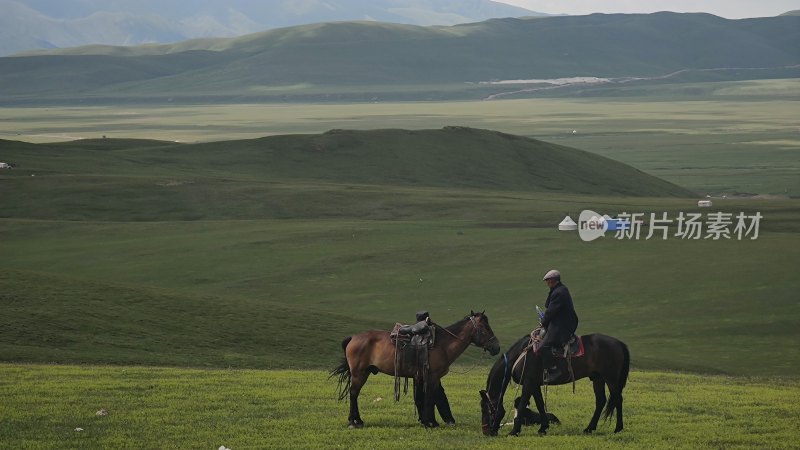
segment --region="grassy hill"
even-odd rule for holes
[[[581,333],[600,332],[616,336],[630,345],[635,368],[768,376],[796,376],[800,355],[796,350],[775,344],[797,338],[797,282],[792,266],[778,262],[798,259],[799,233],[762,231],[758,241],[666,240],[619,241],[610,237],[586,244],[575,235],[554,229],[565,213],[575,214],[585,207],[603,211],[657,211],[665,205],[658,201],[570,198],[543,196],[489,196],[449,199],[454,194],[433,190],[427,195],[405,196],[408,203],[396,209],[389,198],[402,194],[390,190],[364,208],[389,209],[392,219],[360,218],[332,204],[332,214],[309,214],[313,219],[115,222],[0,219],[2,259],[0,263],[0,354],[4,361],[165,365],[252,368],[329,368],[340,356],[340,339],[358,330],[390,328],[395,321],[411,321],[414,311],[428,308],[437,322],[449,325],[474,309],[486,310],[504,347],[533,327],[534,305],[543,303],[547,293],[539,273],[555,266],[561,270],[577,304]],[[793,205],[786,202],[759,206],[766,222]],[[294,188],[294,199],[302,201],[315,195]],[[319,348],[314,357],[297,351],[303,348]],[[665,204],[676,210],[690,209],[676,201]],[[741,205],[728,205],[723,211],[747,210]],[[325,207],[309,201],[304,210]],[[465,356],[468,363],[481,355],[476,352]]]
[[[56,140],[138,136],[175,142],[200,142],[249,139],[270,135],[322,133],[331,129],[354,128],[367,130],[392,128],[421,129],[439,128],[455,124],[524,136],[585,150],[619,161],[704,195],[754,194],[800,197],[800,160],[794,157],[792,149],[798,145],[795,111],[800,95],[800,78],[795,79],[662,85],[658,89],[629,87],[616,98],[533,99],[489,101],[334,103],[313,106],[304,103],[280,104],[168,105],[72,106],[39,108],[22,107],[0,108],[0,121],[7,125],[3,139],[45,142]]]
[[[339,334],[319,335],[318,330],[320,316],[311,308],[252,299],[191,295],[169,289],[121,283],[95,282],[77,277],[37,272],[1,270],[0,274],[1,298],[5,310],[0,321],[5,329],[0,335],[4,360],[49,363],[91,361],[114,364],[140,364],[170,366],[297,368],[316,368],[322,364],[303,353],[303,349],[318,346],[335,349],[342,340],[341,332],[355,333],[370,320],[356,324],[346,314],[326,313],[324,321]],[[375,319],[368,327],[381,328],[386,324]],[[292,333],[280,332],[282,327],[291,328]]]
[[[602,15],[516,19],[494,19],[484,22],[447,27],[424,27],[366,22],[326,23],[279,29],[233,39],[190,41],[178,44],[129,48],[101,47],[80,48],[51,55],[0,58],[0,94],[12,99],[93,97],[122,99],[136,97],[207,98],[211,95],[251,99],[273,89],[290,98],[305,93],[340,93],[357,86],[360,91],[436,91],[447,85],[466,89],[481,81],[593,76],[602,77],[656,77],[687,69],[738,68],[772,68],[796,65],[800,62],[800,18],[789,16],[741,20],[728,20],[706,14],[657,13],[648,15]]]
[[[356,131],[336,130],[317,135],[286,135],[250,140],[189,144],[128,140],[88,140],[54,144],[30,144],[0,140],[0,151],[4,158],[25,170],[12,182],[12,196],[0,216],[39,218],[74,217],[85,208],[72,209],[66,205],[84,202],[94,210],[102,206],[104,218],[117,220],[144,219],[172,218],[208,209],[203,203],[213,189],[217,201],[233,205],[241,204],[248,183],[255,183],[258,191],[271,191],[273,187],[262,183],[326,183],[388,186],[462,188],[526,192],[553,192],[593,195],[657,196],[692,197],[694,193],[615,161],[575,149],[493,131],[459,127],[448,127],[438,130],[388,130]],[[51,205],[47,208],[31,209],[31,205]],[[171,204],[167,213],[157,205]],[[90,188],[99,185],[106,186],[101,192]],[[234,218],[223,212],[216,217]],[[136,190],[136,196],[120,194]],[[178,189],[164,189],[176,183]]]

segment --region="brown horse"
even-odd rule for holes
[[[485,435],[496,436],[504,415],[503,398],[508,385],[512,379],[523,387],[519,404],[517,417],[521,417],[525,406],[533,396],[541,422],[538,434],[545,434],[549,426],[549,416],[546,412],[540,387],[543,383],[543,367],[540,359],[528,346],[531,337],[527,335],[519,340],[505,353],[499,359],[492,368],[487,379],[487,389],[480,391],[482,416],[482,428]],[[584,433],[589,434],[595,431],[604,406],[606,420],[616,411],[616,422],[615,433],[623,430],[622,393],[627,381],[630,365],[630,356],[627,346],[616,338],[600,334],[583,335],[584,355],[571,360],[575,380],[587,377],[593,382],[596,403],[594,413]],[[562,376],[549,384],[554,385],[565,384],[571,381],[566,361],[558,358],[557,363],[562,370]],[[511,435],[519,435],[522,423],[519,419],[515,419]],[[609,388],[610,398],[607,403],[605,389],[606,384]],[[524,351],[525,355],[515,367],[515,362]]]
[[[447,327],[436,326],[436,341],[429,353],[429,371],[427,377],[414,378],[416,385],[424,388],[425,396],[417,404],[421,422],[427,427],[438,427],[434,414],[434,398],[440,385],[441,378],[447,374],[450,366],[464,351],[471,344],[484,348],[493,356],[500,352],[500,345],[490,326],[488,317],[482,312],[471,312],[469,316]],[[349,426],[353,428],[363,428],[363,421],[360,416],[358,405],[358,396],[369,375],[380,373],[395,376],[395,346],[391,341],[389,331],[368,331],[344,339],[342,345],[345,355],[340,365],[331,371],[330,375],[339,377],[339,400],[344,399],[349,392],[350,401]],[[415,377],[414,371],[399,371],[401,377]]]

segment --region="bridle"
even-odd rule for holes
[[[477,323],[474,315],[470,315],[468,318],[473,326],[473,330],[470,334],[470,338],[473,338],[477,332],[477,340],[480,341],[483,335],[483,332],[480,328]],[[485,352],[488,351],[488,347],[492,341],[498,339],[494,335],[488,339],[482,347]],[[460,341],[467,342],[466,341],[446,328],[444,327],[439,327],[455,338]]]
[[[481,428],[484,434],[490,434],[492,431],[491,427],[496,418],[498,411],[491,399],[489,393],[486,391],[484,391],[483,398],[487,402],[488,406],[489,412],[488,422],[481,422]]]
[[[487,391],[483,391],[483,397],[488,404],[489,412],[489,419],[487,424],[482,421],[481,426],[484,434],[488,434],[487,431],[496,433],[497,430],[492,430],[492,426],[497,421],[499,429],[499,421],[497,415],[499,413],[499,409],[492,400],[488,390],[491,389],[491,377],[487,387]],[[501,382],[501,387],[499,392],[497,401],[498,405],[502,402],[503,395],[505,390],[503,387],[507,383],[506,379],[511,376],[511,371],[509,367],[508,353],[503,353],[502,357],[504,362],[503,378]]]

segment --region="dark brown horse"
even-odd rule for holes
[[[482,312],[471,312],[469,316],[445,328],[436,325],[436,341],[429,353],[429,371],[424,380],[420,377],[414,379],[417,386],[424,388],[425,395],[417,404],[421,422],[427,427],[438,427],[434,414],[434,399],[442,377],[448,373],[449,367],[464,351],[471,344],[484,348],[492,355],[499,353],[500,345],[489,324],[488,317]],[[368,331],[344,339],[342,345],[345,355],[340,365],[331,371],[331,376],[339,376],[340,400],[344,399],[349,393],[350,409],[348,420],[350,428],[362,428],[363,424],[358,407],[358,396],[369,375],[380,373],[395,376],[395,346],[391,341],[389,331]],[[416,377],[413,371],[399,371],[401,377]]]
[[[531,337],[526,335],[514,344],[493,366],[488,377],[486,390],[481,390],[482,430],[485,435],[495,436],[505,415],[503,404],[503,396],[511,379],[522,385],[520,409],[527,405],[533,395],[541,422],[538,434],[546,434],[549,424],[540,387],[543,383],[543,369],[541,360],[528,346]],[[619,432],[623,430],[622,392],[626,384],[629,372],[630,356],[627,346],[615,338],[599,334],[582,335],[584,347],[584,356],[571,359],[575,380],[587,377],[593,382],[595,397],[595,411],[584,433],[589,434],[595,431],[604,406],[606,420],[616,411],[616,426],[614,432]],[[566,384],[571,382],[566,360],[556,359],[562,373],[561,377],[548,384],[555,385]],[[510,435],[519,435],[522,423],[516,418]],[[609,388],[610,398],[607,403],[605,389],[606,384]],[[513,366],[524,350],[526,355],[515,366]],[[518,410],[518,418],[522,415],[523,410]]]

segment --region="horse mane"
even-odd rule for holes
[[[510,372],[510,368],[522,352],[529,342],[530,335],[526,334],[513,344],[495,363],[490,370],[487,380],[486,390],[493,399],[498,399],[503,397],[506,389],[511,379]],[[498,394],[494,396],[493,388],[497,390]]]
[[[434,322],[434,326],[440,329],[444,329],[450,332],[455,334],[455,331],[463,328],[467,321],[473,316],[468,316],[448,326],[444,327],[435,323]]]

